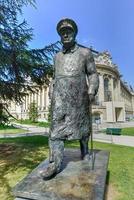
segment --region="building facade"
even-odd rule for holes
[[[95,102],[92,108],[93,122],[98,121],[99,123],[106,122],[123,122],[127,120],[131,120],[134,116],[134,94],[132,90],[121,80],[121,76],[117,66],[113,64],[111,56],[107,51],[102,53],[96,52],[94,50],[94,55],[97,71],[99,75],[99,81],[100,81],[98,94],[96,96]],[[29,109],[30,103],[35,102],[38,108],[38,119],[39,121],[43,121],[47,120],[48,112],[50,103],[48,95],[49,89],[46,85],[45,85],[41,87],[40,88],[34,85],[32,86],[37,88],[36,89],[34,93],[30,92],[26,95],[24,100],[22,104],[21,105],[17,105],[13,102],[10,103],[10,111],[12,115],[19,119],[25,119],[29,118]]]
[[[10,102],[9,108],[10,112],[15,118],[20,119],[29,119],[29,108],[31,103],[35,103],[37,107],[38,113],[38,121],[46,121],[48,117],[49,104],[49,99],[48,95],[49,89],[46,85],[38,87],[39,86],[33,85],[33,91],[35,92],[28,92],[26,96],[24,98],[21,104],[17,104],[14,102]]]
[[[121,76],[118,70],[118,69],[117,65],[113,64],[111,56],[108,52],[105,52],[101,53],[96,53],[94,56],[97,69],[99,76],[100,84],[98,93],[96,97],[95,105],[93,105],[93,118],[97,119],[98,118],[102,122],[123,122],[127,120],[131,120],[133,118],[134,114],[134,95],[133,93],[127,85],[121,80]]]

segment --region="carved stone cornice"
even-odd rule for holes
[[[96,54],[94,58],[95,58],[95,64],[103,65],[111,67],[117,70],[118,70],[118,69],[117,65],[113,63],[112,58],[109,52],[107,51],[104,52]]]

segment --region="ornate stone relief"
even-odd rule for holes
[[[98,64],[109,66],[113,68],[118,69],[117,65],[112,62],[112,58],[109,52],[107,51],[104,52],[96,54],[94,58],[95,58],[95,63]]]

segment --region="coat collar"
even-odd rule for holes
[[[63,47],[62,51],[64,54],[67,53],[74,53],[79,47],[77,43],[75,43],[75,45],[68,49],[66,49]]]

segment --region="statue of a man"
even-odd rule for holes
[[[60,21],[57,26],[57,31],[60,36],[63,47],[62,51],[56,54],[54,61],[54,77],[52,82],[53,88],[51,95],[52,121],[50,131],[49,146],[50,150],[49,157],[49,164],[47,168],[40,172],[43,178],[51,178],[55,174],[60,172],[63,158],[64,148],[64,140],[80,140],[81,158],[84,159],[89,159],[89,155],[88,144],[90,134],[91,126],[91,105],[98,90],[99,83],[98,74],[97,75],[94,59],[90,49],[80,45],[76,43],[76,40],[75,40],[78,30],[76,23],[71,19],[66,18]]]

